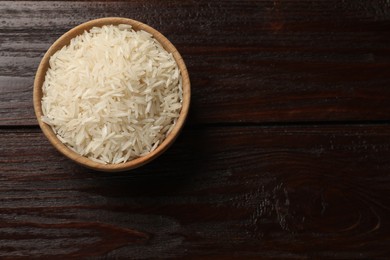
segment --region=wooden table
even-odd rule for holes
[[[150,258],[191,257],[251,257],[291,259],[312,258],[347,259],[388,259],[390,255],[390,1],[372,0],[188,1],[133,0],[126,2],[80,2],[0,1],[0,258],[32,257]],[[32,106],[32,92],[34,75],[41,57],[54,40],[74,26],[91,19],[109,16],[122,16],[142,21],[161,31],[174,43],[186,61],[192,82],[192,104],[187,124],[176,143],[162,156],[147,166],[124,173],[100,173],[78,166],[58,153],[47,141],[37,125]]]

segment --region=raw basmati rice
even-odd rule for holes
[[[152,35],[142,30],[136,31],[129,25],[120,24],[96,27],[72,39],[70,44],[58,51],[51,57],[43,86],[42,108],[43,114],[42,120],[51,126],[61,142],[65,144],[74,151],[97,162],[104,163],[122,163],[146,155],[157,148],[172,130],[178,118],[182,105],[182,79],[178,66],[171,53],[168,53]]]

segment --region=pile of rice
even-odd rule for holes
[[[43,86],[42,110],[43,114],[42,120],[50,125],[60,140],[77,153],[101,163],[122,163],[146,155],[158,147],[174,127],[182,107],[182,79],[178,66],[171,53],[168,53],[152,35],[144,31],[134,31],[131,26],[122,24],[117,26],[112,25],[94,28],[72,39],[69,45],[56,52],[50,59],[50,66],[47,72]]]

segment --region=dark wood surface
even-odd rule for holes
[[[196,1],[168,1],[137,0],[116,2],[82,2],[0,1],[0,258],[38,257],[83,258],[126,258],[143,259],[181,257],[292,259],[388,259],[390,255],[390,1],[382,0]],[[176,143],[162,156],[150,164],[129,172],[111,174],[95,172],[76,165],[56,152],[41,133],[32,109],[32,86],[36,69],[43,54],[54,40],[74,26],[88,20],[108,16],[121,16],[140,20],[159,30],[174,43],[187,63],[192,83],[192,105],[188,122]]]

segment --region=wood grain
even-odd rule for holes
[[[344,259],[390,259],[390,245],[390,2],[386,0],[315,0],[177,1],[136,0],[132,1],[0,1],[0,259],[31,258],[133,258],[138,259],[177,258]],[[99,173],[77,165],[56,152],[38,128],[33,112],[32,89],[35,72],[41,57],[54,40],[71,28],[88,20],[109,16],[120,16],[136,19],[152,26],[168,37],[181,53],[189,70],[192,86],[191,110],[187,125],[177,141],[164,155],[144,167],[125,173]]]
[[[390,139],[390,125],[328,126],[324,125],[269,127],[187,127],[176,143],[160,158],[148,165],[130,172],[110,174],[94,172],[76,165],[56,152],[37,129],[0,129],[0,219],[0,257],[28,256],[47,257],[58,255],[65,257],[135,257],[140,259],[197,256],[253,256],[267,258],[385,259],[390,253],[390,200],[390,143],[382,141]]]
[[[353,0],[343,1],[330,0],[304,1],[145,1],[136,0],[127,2],[74,2],[0,1],[0,113],[0,125],[36,125],[31,103],[33,77],[43,54],[56,38],[74,26],[91,19],[109,16],[122,16],[142,21],[157,29],[167,36],[178,49],[187,63],[193,87],[193,99],[190,123],[195,124],[224,123],[295,122],[358,121],[362,120],[377,121],[389,120],[390,110],[390,35],[390,3],[384,0],[372,1]]]

